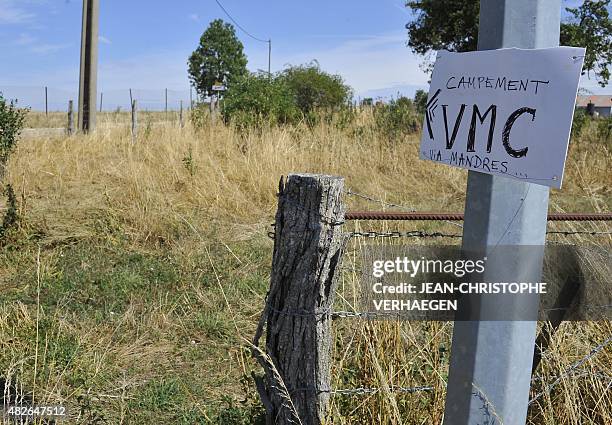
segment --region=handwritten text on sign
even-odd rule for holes
[[[501,175],[543,185],[560,188],[562,179],[578,85],[585,49],[570,47],[558,47],[546,49],[505,49],[462,53],[438,52],[433,72],[425,117],[420,156],[421,158],[494,175]]]

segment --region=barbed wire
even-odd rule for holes
[[[311,312],[302,310],[283,309],[283,310],[278,309],[267,303],[264,308],[275,313],[282,315],[294,317],[315,317],[329,314],[332,319],[349,318],[363,318],[367,319],[388,318],[399,318],[403,317],[408,313],[399,311],[389,312],[359,311],[352,311],[344,310],[332,311],[331,307],[323,310]],[[578,309],[594,310],[599,309],[611,309],[612,305],[587,305],[585,306],[578,306]],[[409,318],[413,320],[416,315],[421,315],[425,317],[429,314],[425,311],[417,312],[410,311]],[[543,312],[562,310],[568,310],[574,307],[560,307],[558,308],[549,308],[540,310]]]
[[[380,392],[412,393],[426,391],[433,391],[435,387],[431,386],[417,386],[413,387],[391,386],[391,387],[380,389],[382,388],[370,387],[362,387],[350,389],[336,389],[329,391],[333,394],[353,396],[354,395],[363,395],[374,394]]]
[[[384,388],[376,387],[363,387],[335,389],[331,388],[322,388],[308,387],[289,389],[290,394],[301,391],[310,391],[320,393],[329,393],[333,395],[351,396],[370,395],[382,392],[399,393],[407,394],[421,392],[429,392],[435,389],[435,385],[425,385],[408,387],[392,385]],[[538,375],[532,377],[531,382],[538,382],[553,378],[558,380],[564,377],[569,376],[575,379],[585,377],[594,378],[612,381],[612,376],[602,372],[583,370],[571,370],[560,375],[549,377]],[[593,356],[592,352],[583,359],[583,362],[587,360]],[[448,383],[444,381],[444,386]]]
[[[562,379],[568,376],[577,369],[604,349],[612,340],[612,335],[605,340],[596,347],[591,350],[586,356],[572,364],[550,384],[542,391],[538,393],[529,401],[529,405],[533,404],[536,401],[544,395],[550,393],[554,387],[560,383]]]
[[[349,388],[335,389],[327,388],[323,389],[309,388],[301,388],[290,390],[290,392],[303,391],[316,391],[320,393],[328,393],[338,395],[352,396],[361,395],[369,395],[381,392],[404,393],[429,392],[436,388],[432,385],[425,385],[409,387],[391,385],[385,388],[373,387],[365,387]],[[570,376],[574,379],[585,377],[594,378],[612,381],[612,377],[606,373],[586,370],[574,370],[565,376]],[[559,379],[560,375],[550,377],[546,377],[541,375],[535,375],[530,382],[538,382],[553,378]]]
[[[356,197],[378,204],[392,208],[397,208],[405,210],[408,212],[416,212],[416,209],[412,207],[400,204],[391,203],[374,197],[372,196],[356,192],[349,189],[345,189],[344,192],[347,195]],[[463,225],[454,222],[449,220],[442,220],[454,226],[458,227],[463,228]]]
[[[379,231],[351,232],[347,233],[347,236],[351,238],[355,237],[374,238],[403,238],[401,237],[410,238],[460,238],[463,236],[459,234],[450,234],[438,232],[433,232],[429,233],[422,230],[412,230],[403,232],[399,231],[377,232]]]
[[[383,205],[389,207],[393,208],[397,208],[406,210],[410,212],[417,212],[414,208],[409,206],[398,204],[388,202],[381,199],[377,199],[371,196],[355,192],[349,189],[345,189],[344,192],[345,194],[363,199],[371,202]]]
[[[370,239],[381,238],[445,238],[457,239],[462,238],[461,234],[446,233],[440,232],[429,232],[422,230],[396,231],[361,231],[347,232],[345,235],[350,238],[366,238]],[[551,235],[567,236],[578,235],[601,236],[612,236],[612,231],[547,231],[546,234]],[[332,225],[340,225],[345,222],[335,221],[328,217],[321,216],[323,222]],[[274,240],[274,232],[268,232],[268,236]],[[274,227],[274,223],[270,226]],[[292,201],[287,201],[291,203]]]
[[[612,235],[612,231],[548,231],[545,233],[549,234],[570,235],[576,235],[580,234],[589,235]]]

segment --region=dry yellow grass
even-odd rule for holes
[[[142,124],[137,142],[132,145],[127,126],[102,121],[95,135],[55,139],[31,140],[21,144],[10,165],[10,179],[23,194],[34,218],[43,214],[54,217],[49,222],[51,234],[58,237],[70,237],[87,232],[87,227],[100,211],[110,212],[128,228],[135,241],[173,240],[177,229],[185,227],[183,216],[200,223],[215,218],[232,223],[251,224],[267,221],[274,211],[276,186],[280,176],[294,171],[344,175],[348,188],[423,211],[461,211],[463,207],[466,171],[420,161],[417,156],[418,141],[416,136],[391,145],[383,142],[366,124],[371,118],[366,114],[360,118],[363,130],[355,136],[323,124],[311,130],[305,128],[274,128],[242,135],[221,124],[195,131],[189,126],[180,130],[175,122],[150,126]],[[551,211],[604,211],[610,209],[612,180],[609,170],[611,153],[608,146],[586,139],[571,146],[564,186],[561,191],[552,191]]]
[[[418,136],[393,143],[384,142],[372,129],[370,112],[364,111],[350,128],[341,130],[328,123],[313,127],[270,128],[243,135],[220,123],[196,130],[190,124],[180,129],[176,122],[155,125],[142,122],[137,141],[132,142],[125,115],[102,121],[94,135],[22,141],[11,161],[7,178],[20,195],[21,236],[41,247],[41,270],[36,274],[36,259],[13,261],[11,252],[4,252],[4,270],[0,271],[0,291],[27,291],[19,286],[36,287],[36,280],[19,280],[17,276],[42,276],[43,285],[68,272],[57,264],[71,254],[70,247],[100,246],[102,254],[122,245],[146,255],[163,252],[177,274],[175,289],[152,290],[152,300],[127,295],[126,308],[108,320],[62,312],[74,299],[73,292],[65,296],[52,317],[36,304],[16,300],[0,305],[0,348],[4,347],[3,365],[14,365],[9,372],[32,384],[31,360],[46,371],[45,378],[36,380],[36,391],[48,399],[75,403],[76,393],[88,393],[112,423],[146,423],[133,412],[151,407],[133,404],[150,382],[184,371],[202,384],[205,393],[182,389],[181,395],[207,420],[213,420],[206,406],[228,394],[240,399],[240,377],[255,368],[240,337],[250,338],[266,291],[248,279],[257,274],[266,278],[271,244],[265,237],[275,210],[278,178],[293,171],[343,175],[350,189],[422,211],[462,211],[467,172],[418,160]],[[394,424],[439,423],[443,412],[451,323],[346,322],[336,325],[334,387],[373,387],[433,385],[435,392],[408,394],[384,392],[356,397],[334,396],[329,420],[334,423],[385,423]],[[611,149],[588,133],[571,145],[563,190],[551,193],[551,212],[609,211],[612,204],[610,167],[612,156]],[[530,413],[530,424],[611,423],[612,401],[606,387],[610,382],[589,375],[562,379],[553,396],[544,396]],[[540,370],[546,384],[612,332],[610,322],[563,324]],[[70,367],[77,367],[91,384],[74,384],[60,365],[46,361],[44,338],[40,347],[31,348],[19,333],[38,328],[37,318],[50,322],[46,339],[56,341],[65,333],[75,339],[75,357]],[[608,348],[580,369],[611,375],[612,354]],[[350,225],[363,229],[414,229],[411,224],[362,222]],[[552,224],[553,228],[610,230],[606,223]],[[359,277],[346,272],[341,285],[348,300]],[[349,197],[349,208],[384,209],[384,206]],[[417,227],[457,232],[458,228],[446,223],[426,223]],[[97,260],[85,258],[76,266],[83,274]],[[249,251],[253,242],[264,251],[254,258]],[[355,244],[347,254],[348,264],[360,250]],[[207,313],[204,322],[190,321],[203,311]],[[563,240],[578,243],[591,241],[583,237]],[[214,256],[223,251],[228,260]],[[218,339],[217,330],[228,339]],[[596,242],[610,243],[609,237]]]

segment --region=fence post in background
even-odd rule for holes
[[[83,0],[82,29],[79,92],[79,129],[84,132],[88,132],[95,129],[96,119],[97,81],[98,43],[99,7],[99,0]]]
[[[179,118],[179,124],[182,129],[184,127],[183,114],[183,102],[181,99],[180,103]]]
[[[49,87],[45,86],[45,115],[48,116],[48,88]]]
[[[129,91],[130,101],[130,106],[131,108],[133,101],[132,90],[130,87]]]
[[[131,127],[132,141],[135,142],[137,135],[137,124],[138,126],[137,115],[138,110],[137,107],[137,101],[134,99],[131,104]]]
[[[165,113],[167,116],[168,110],[168,90],[166,87],[165,92]]]
[[[190,87],[190,103],[189,110],[192,110],[193,108],[193,96],[192,87]]]
[[[210,110],[211,122],[214,124],[216,120],[216,114],[215,97],[214,95],[210,95],[209,97],[210,101],[209,106],[210,106]]]
[[[73,100],[69,100],[68,107],[68,125],[67,129],[68,135],[70,135],[74,134],[74,119],[73,104]]]
[[[103,104],[103,92],[101,92],[100,95],[100,104],[99,109],[100,107],[100,112],[102,112]]]
[[[332,341],[331,316],[346,238],[341,231],[345,213],[345,205],[342,198],[344,179],[340,177],[308,174],[291,174],[284,185],[281,178],[275,225],[274,245],[270,286],[265,307],[254,338],[253,346],[254,354],[266,372],[263,378],[256,377],[256,384],[266,410],[268,424],[300,423],[304,425],[320,425],[327,414],[330,395],[330,373]],[[257,346],[265,327],[266,334],[265,352]]]
[[[444,425],[491,424],[522,425],[526,422],[537,321],[520,319],[499,321],[457,321],[454,326],[447,394],[444,418]],[[491,270],[488,266],[483,281],[493,281],[503,266],[520,264],[521,246],[543,246],[545,242],[549,187],[470,171],[468,177],[462,249],[489,252],[500,245],[510,245],[517,247],[504,258],[504,264],[497,264]],[[533,49],[558,45],[560,26],[560,0],[480,0],[478,50],[512,47]],[[532,297],[524,302],[510,306],[498,298],[484,298],[478,311],[529,311],[537,315],[539,297]],[[532,270],[527,281],[540,282],[541,262],[539,270]]]

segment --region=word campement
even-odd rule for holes
[[[420,158],[453,166],[559,188],[561,185],[580,73],[582,68],[583,48],[559,47],[546,49],[504,49],[461,53],[439,52],[435,63],[424,119]]]

